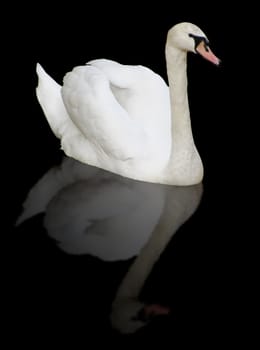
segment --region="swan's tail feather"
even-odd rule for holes
[[[43,110],[47,120],[52,130],[56,137],[61,138],[65,127],[69,119],[69,117],[64,106],[61,94],[61,86],[58,84],[47,74],[39,63],[37,63],[36,70],[38,77],[38,85],[36,89],[36,94],[39,102]]]

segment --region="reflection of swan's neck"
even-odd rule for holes
[[[169,171],[172,172],[172,175],[176,176],[175,171],[176,167],[185,171],[192,166],[191,161],[196,152],[196,158],[198,158],[193,139],[190,117],[187,86],[187,53],[167,44],[166,47],[166,53],[167,71],[170,90],[171,114],[172,125],[171,127],[172,143],[171,154],[169,164]],[[185,175],[181,170],[182,176]]]

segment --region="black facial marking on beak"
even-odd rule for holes
[[[198,36],[191,33],[189,33],[189,36],[193,38],[195,43],[195,51],[198,51],[196,50],[197,46],[201,43],[202,40],[204,42],[204,46],[206,51],[208,51],[209,40],[206,38],[202,36]]]

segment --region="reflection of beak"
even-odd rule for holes
[[[205,43],[203,40],[197,45],[196,50],[199,54],[207,60],[211,62],[216,65],[219,65],[221,61],[218,57],[216,57],[210,49]]]

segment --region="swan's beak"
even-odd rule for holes
[[[207,44],[202,40],[198,45],[197,44],[196,50],[199,54],[207,60],[211,62],[216,65],[219,65],[221,61],[218,57],[215,56],[213,52],[212,52]]]

